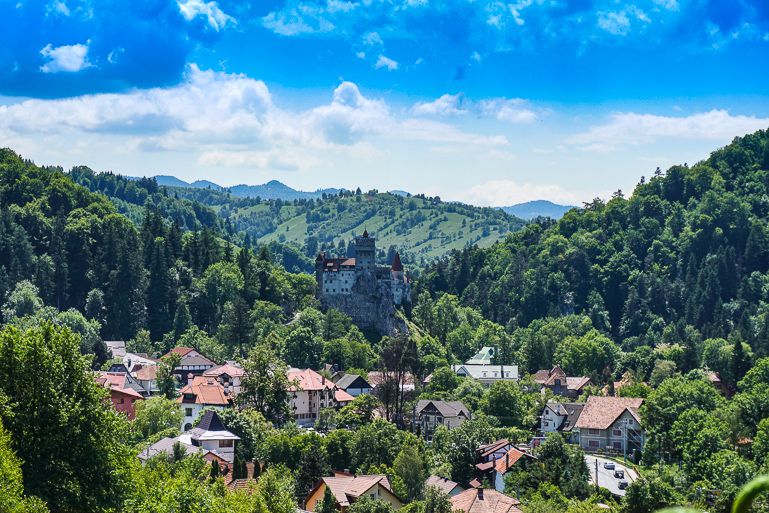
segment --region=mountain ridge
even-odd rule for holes
[[[564,205],[555,203],[548,200],[538,199],[540,200],[532,200],[508,206],[499,207],[500,209],[509,214],[523,219],[530,220],[540,217],[548,217],[557,220],[561,218],[565,213],[574,208],[580,208],[572,205]]]

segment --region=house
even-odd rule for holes
[[[207,410],[197,425],[187,433],[190,439],[191,445],[195,447],[201,447],[206,450],[213,452],[225,460],[231,463],[234,461],[235,453],[235,444],[240,438],[226,429],[217,413],[212,410]]]
[[[192,379],[191,382],[180,390],[180,396],[176,400],[180,405],[183,417],[181,429],[186,432],[192,428],[192,423],[197,418],[201,411],[207,408],[221,409],[232,405],[232,397],[226,393],[225,389],[215,378],[211,377],[197,376]]]
[[[584,403],[571,403],[549,402],[545,406],[541,417],[540,430],[544,434],[552,432],[559,432],[571,434],[575,424],[583,410]]]
[[[213,377],[224,387],[226,392],[232,395],[237,395],[241,390],[241,379],[245,376],[245,372],[241,365],[235,362],[228,361],[221,365],[210,368],[203,373],[203,377]]]
[[[179,382],[184,382],[191,373],[194,376],[199,376],[216,365],[215,363],[201,354],[193,348],[185,347],[175,347],[165,354],[162,359],[172,354],[178,354],[181,358],[179,365],[175,368],[173,372]]]
[[[233,463],[235,454],[235,444],[240,438],[226,429],[219,416],[215,411],[208,410],[194,428],[175,438],[166,437],[148,447],[139,454],[139,459],[144,463],[150,458],[162,453],[173,457],[173,447],[178,441],[183,447],[186,454],[199,454],[209,461],[216,460],[224,467],[228,467]]]
[[[131,374],[136,381],[141,385],[145,392],[145,397],[158,393],[159,389],[157,383],[157,379],[158,365],[149,365],[145,366],[136,364],[133,368],[134,368]]]
[[[520,501],[496,490],[482,488],[482,487],[468,489],[450,498],[453,512],[476,513],[521,513],[521,510],[516,506],[520,505]]]
[[[363,475],[357,476],[343,472],[335,472],[334,477],[323,477],[312,490],[305,501],[304,509],[308,511],[316,511],[318,502],[322,501],[326,488],[330,489],[336,501],[336,508],[343,513],[349,508],[350,504],[362,497],[368,496],[373,499],[380,499],[389,503],[395,510],[403,506],[402,502],[394,493],[388,477],[384,475]]]
[[[458,494],[465,490],[459,484],[449,479],[435,475],[431,475],[425,482],[425,488],[430,487],[434,487],[451,497],[458,495]]]
[[[369,394],[373,388],[370,383],[360,376],[356,374],[344,374],[333,381],[335,381],[337,387],[345,391],[350,395],[354,397],[363,394]]]
[[[290,387],[290,404],[297,422],[300,426],[312,426],[317,422],[320,410],[324,408],[340,408],[355,399],[345,391],[337,387],[335,383],[311,369],[301,369],[291,368],[288,372],[288,381],[296,384]]]
[[[519,378],[517,365],[458,364],[459,365],[452,365],[452,369],[457,375],[465,377],[470,377],[480,382],[486,386],[489,386],[495,382],[500,380],[511,381],[518,381]]]
[[[437,427],[441,425],[445,426],[449,429],[457,427],[465,421],[471,419],[471,413],[461,401],[419,400],[416,405],[414,411],[414,421],[421,433],[426,439],[430,440]]]
[[[110,393],[110,399],[116,411],[126,414],[129,419],[135,419],[135,402],[138,400],[143,400],[144,396],[138,391],[139,385],[132,380],[128,374],[124,373],[102,372],[97,372],[95,379],[98,384],[108,389]]]
[[[730,386],[723,382],[720,377],[719,373],[712,371],[706,371],[705,376],[708,381],[724,396],[728,398],[732,397],[732,390]]]
[[[497,349],[493,347],[484,346],[472,357],[465,362],[466,364],[473,365],[490,365]]]
[[[585,404],[572,430],[577,433],[580,446],[585,450],[590,451],[606,450],[626,454],[630,454],[641,451],[645,442],[645,434],[641,426],[641,419],[639,413],[639,409],[643,403],[643,399],[637,398],[590,396]]]
[[[107,349],[111,356],[111,358],[123,358],[126,354],[126,346],[125,341],[104,341],[105,346],[106,345]]]
[[[588,376],[574,377],[568,377],[560,366],[556,366],[549,370],[538,370],[532,377],[533,382],[540,385],[543,392],[547,389],[551,390],[556,395],[575,399],[581,395],[584,388],[592,382]]]
[[[495,490],[500,492],[505,490],[504,476],[517,464],[522,465],[526,465],[535,458],[529,453],[519,449],[506,439],[502,439],[490,444],[481,446],[477,450],[480,456],[481,462],[476,465],[477,477],[480,483],[486,480],[492,483]]]

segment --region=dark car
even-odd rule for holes
[[[608,461],[603,464],[604,468],[610,470],[614,470],[615,468],[615,463],[613,462]]]
[[[629,485],[629,483],[625,480],[620,480],[618,484],[618,488],[621,490],[625,490]]]
[[[624,479],[625,475],[625,474],[624,470],[620,469],[616,469],[614,473],[614,477],[620,479]]]

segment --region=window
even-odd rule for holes
[[[124,398],[120,398],[120,404],[124,404]]]
[[[613,436],[622,436],[622,431],[619,429],[615,429],[617,428],[613,429]]]
[[[616,450],[622,450],[622,442],[618,441],[614,441],[613,444],[613,448]]]
[[[595,449],[599,448],[599,441],[595,440],[590,440],[588,444],[590,449]]]
[[[220,440],[219,443],[219,447],[222,448],[229,448],[233,447],[234,443],[233,440]]]
[[[193,415],[192,410],[192,408],[185,408],[185,416],[187,417],[191,417]]]
[[[598,429],[590,428],[589,430],[589,434],[592,435],[597,435],[599,434],[599,430]]]

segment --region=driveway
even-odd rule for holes
[[[615,470],[625,470],[625,479],[629,484],[638,479],[637,473],[631,468],[616,462],[599,456],[589,455],[585,455],[585,459],[590,473],[590,484],[594,486],[596,477],[596,469],[597,467],[598,486],[607,489],[613,494],[619,496],[624,496],[626,491],[619,489],[618,484],[620,479],[614,477]],[[615,469],[611,470],[604,468],[604,463],[610,461],[615,463]]]

